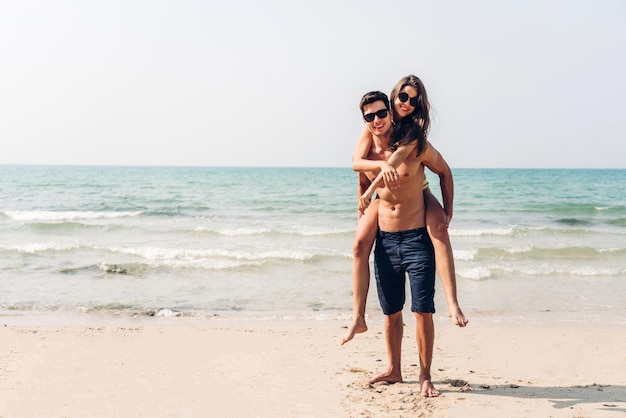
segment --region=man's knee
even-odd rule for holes
[[[402,311],[403,310],[399,310],[389,314],[385,314],[386,320],[390,323],[395,323],[399,322],[403,324]]]
[[[433,318],[433,314],[429,312],[414,312],[416,319],[419,323],[432,322]]]

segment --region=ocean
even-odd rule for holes
[[[351,281],[351,248],[356,226],[356,174],[349,168],[248,168],[162,167],[26,166],[0,166],[0,317],[65,315],[119,317],[153,316],[245,319],[350,319],[352,310]],[[470,321],[554,323],[626,323],[626,170],[510,169],[453,169],[455,184],[455,214],[449,229],[456,265],[459,303]],[[373,321],[382,318],[373,281],[366,310]],[[436,318],[445,318],[446,308],[442,289],[437,281]],[[440,196],[437,177],[428,173],[434,195]]]

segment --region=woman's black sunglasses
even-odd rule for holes
[[[402,102],[407,102],[407,100],[409,100],[409,104],[413,107],[418,107],[418,97],[409,97],[408,93],[404,92],[400,92],[398,95],[398,99]]]
[[[370,122],[374,121],[376,115],[379,119],[383,119],[387,117],[388,113],[388,109],[382,109],[378,111],[373,113],[364,114],[363,117],[366,122]]]

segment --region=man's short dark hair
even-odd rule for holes
[[[387,109],[389,109],[389,101],[388,96],[384,93],[380,91],[372,91],[365,94],[362,98],[360,102],[360,109],[362,114],[366,105],[373,103],[380,100],[384,103]]]

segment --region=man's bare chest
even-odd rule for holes
[[[387,161],[392,154],[393,153],[391,149],[387,148],[383,148],[372,146],[369,151],[367,157],[367,159],[372,160],[382,160]]]

